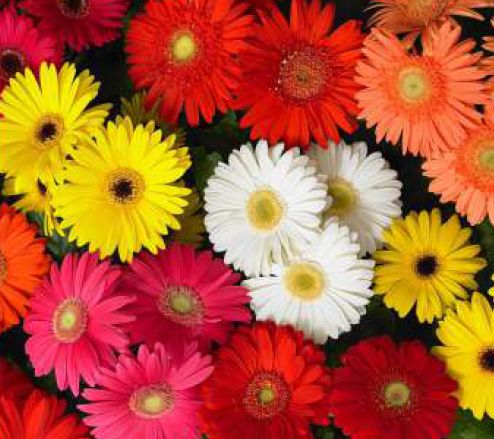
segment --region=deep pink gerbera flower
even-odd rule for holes
[[[8,83],[11,77],[15,76],[16,73],[24,71],[27,67],[36,72],[43,61],[58,64],[62,55],[60,47],[56,44],[56,39],[45,36],[36,28],[31,20],[27,17],[18,15],[13,7],[9,6],[0,11],[0,93]]]
[[[19,6],[40,20],[39,27],[41,31],[59,38],[62,42],[78,52],[91,46],[100,46],[118,38],[120,30],[123,24],[123,20],[129,5],[129,0],[21,0]]]
[[[249,302],[248,291],[243,287],[234,285],[240,280],[240,275],[236,274],[218,258],[214,258],[210,251],[196,252],[192,246],[174,244],[167,249],[154,256],[148,253],[142,253],[132,264],[127,272],[123,275],[121,286],[122,293],[136,295],[136,301],[132,305],[132,313],[136,316],[136,320],[128,325],[131,341],[137,343],[143,342],[152,347],[157,341],[167,345],[174,344],[179,346],[193,339],[198,339],[202,349],[207,347],[212,340],[222,344],[226,339],[234,322],[250,322],[251,314],[244,305]]]
[[[25,320],[24,329],[31,335],[26,344],[26,351],[35,369],[36,376],[44,375],[54,370],[59,390],[70,388],[75,395],[79,395],[79,384],[81,379],[91,386],[95,386],[95,377],[99,367],[114,364],[116,360],[115,350],[122,351],[128,346],[128,338],[120,325],[129,323],[133,318],[121,310],[133,300],[130,296],[117,296],[115,291],[121,271],[107,261],[99,263],[97,254],[86,253],[81,256],[69,254],[65,257],[60,269],[53,263],[50,275],[37,290],[31,304],[31,312]]]
[[[102,369],[98,382],[99,389],[86,389],[83,395],[89,402],[78,407],[89,416],[84,419],[87,425],[94,427],[92,432],[96,439],[126,439],[131,438],[175,439],[180,438],[199,439],[201,435],[198,426],[198,411],[201,405],[198,387],[212,372],[210,356],[203,356],[197,352],[197,344],[192,344],[177,350],[166,350],[161,344],[157,344],[152,352],[143,344],[138,351],[137,358],[125,355],[121,355],[114,369]]]

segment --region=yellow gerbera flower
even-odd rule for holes
[[[72,147],[86,139],[102,126],[112,105],[100,105],[87,110],[88,105],[97,95],[100,85],[87,70],[76,76],[75,65],[65,64],[58,73],[55,65],[41,64],[38,82],[31,70],[27,69],[24,74],[18,74],[3,91],[0,101],[0,114],[4,114],[0,121],[0,168],[9,176],[15,176],[20,184],[27,185],[38,179],[45,181],[50,180],[62,167],[62,162],[67,154],[71,153]]]
[[[32,179],[24,184],[20,184],[18,180],[14,178],[8,178],[4,183],[2,194],[7,197],[21,197],[13,203],[16,208],[23,212],[34,212],[43,215],[44,220],[43,225],[45,235],[52,235],[54,231],[60,234],[64,233],[55,217],[53,207],[51,203],[54,182],[43,182],[39,180]]]
[[[481,419],[486,412],[492,419],[494,416],[494,313],[487,299],[479,293],[474,293],[471,302],[459,302],[456,311],[450,310],[443,321],[439,325],[436,333],[443,346],[438,346],[433,349],[434,353],[446,363],[448,374],[459,383],[458,396],[461,408],[471,409],[476,419]]]
[[[485,260],[477,256],[481,250],[480,246],[468,244],[472,229],[461,227],[458,216],[454,215],[446,222],[442,224],[440,210],[435,209],[430,213],[423,211],[419,213],[412,212],[406,218],[395,220],[389,229],[384,232],[385,249],[375,252],[374,257],[377,264],[375,271],[375,293],[384,295],[384,303],[397,311],[400,317],[406,316],[415,304],[417,316],[420,322],[431,322],[436,318],[442,317],[446,309],[454,304],[457,298],[467,299],[467,289],[477,289],[477,284],[473,278],[486,264]]]
[[[203,242],[205,232],[204,215],[202,212],[203,205],[200,199],[199,195],[195,189],[193,189],[192,193],[185,198],[188,202],[188,206],[184,209],[184,213],[178,217],[181,227],[179,230],[174,231],[171,237],[171,241],[176,241],[183,244],[188,244],[197,247]]]
[[[82,246],[88,243],[90,252],[99,251],[102,258],[111,255],[117,250],[121,261],[131,261],[134,253],[144,247],[154,253],[165,246],[162,235],[168,234],[168,228],[179,229],[181,225],[175,216],[182,214],[187,203],[185,198],[191,191],[176,184],[190,165],[186,148],[180,149],[174,148],[174,135],[163,140],[161,130],[152,132],[139,124],[135,129],[129,118],[117,123],[109,122],[106,128],[96,133],[94,140],[80,145],[72,154],[73,161],[67,162],[63,183],[55,189],[53,202],[57,215],[62,219],[61,228],[70,228],[69,239]]]

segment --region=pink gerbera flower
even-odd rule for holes
[[[136,320],[128,325],[131,341],[137,343],[143,342],[151,347],[157,342],[180,345],[197,338],[202,346],[206,348],[212,340],[221,343],[225,341],[234,322],[250,322],[251,314],[244,305],[249,302],[248,291],[243,287],[235,285],[240,279],[240,275],[235,273],[219,259],[214,259],[210,251],[196,252],[192,246],[174,244],[156,256],[143,252],[132,264],[123,277],[121,288],[124,293],[136,294],[136,302],[132,304],[132,313],[136,316]]]
[[[3,10],[0,10],[0,93],[8,83],[11,77],[15,76],[16,73],[24,71],[27,67],[34,71],[37,71],[42,61],[54,63],[59,63],[62,55],[61,51],[54,38],[43,36],[30,19],[24,16],[18,15],[13,7],[7,7]]]
[[[90,403],[80,405],[79,409],[90,415],[84,419],[85,423],[94,428],[92,432],[96,439],[126,439],[130,438],[175,439],[181,438],[196,439],[202,437],[198,427],[198,412],[201,403],[198,387],[212,372],[210,357],[198,354],[196,343],[175,351],[166,351],[162,344],[157,344],[152,352],[144,344],[138,351],[137,358],[125,355],[121,356],[115,368],[102,370],[98,381],[99,389],[86,389],[83,395]]]
[[[114,350],[122,351],[128,346],[128,339],[120,326],[134,319],[120,309],[132,302],[131,296],[119,296],[114,293],[121,271],[106,261],[98,264],[98,255],[86,253],[81,256],[69,254],[65,257],[60,269],[53,263],[50,275],[37,290],[31,304],[31,312],[25,320],[24,329],[31,335],[26,344],[26,351],[35,369],[36,376],[45,375],[54,370],[59,390],[70,388],[75,395],[79,395],[79,383],[81,378],[88,384],[94,387],[96,373],[99,367],[114,364],[116,360]]]
[[[120,29],[123,24],[123,20],[129,5],[129,0],[23,0],[19,3],[20,7],[40,20],[39,27],[41,31],[59,38],[62,43],[67,43],[73,50],[80,51],[91,46],[100,46],[118,38]]]

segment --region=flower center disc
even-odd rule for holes
[[[113,171],[106,177],[104,186],[107,198],[110,203],[118,205],[134,205],[142,199],[145,185],[144,180],[140,174],[132,169],[122,168]]]
[[[247,411],[256,419],[265,419],[274,416],[283,410],[287,405],[290,398],[290,394],[287,386],[284,380],[277,374],[269,372],[262,372],[255,377],[247,387],[244,399],[244,405]]]
[[[494,373],[494,348],[490,348],[481,352],[479,360],[480,365],[483,370],[492,373]]]
[[[483,148],[479,154],[478,159],[479,165],[482,169],[483,170],[489,172],[489,173],[494,172],[494,146],[488,145],[488,146]]]
[[[328,194],[333,198],[333,203],[327,212],[327,216],[336,216],[341,217],[351,212],[353,208],[357,203],[358,199],[356,191],[350,183],[340,178],[336,178],[328,183]]]
[[[53,317],[53,328],[55,336],[60,342],[67,343],[72,343],[78,340],[86,330],[88,317],[86,305],[79,299],[73,298],[64,301],[56,310]]]
[[[7,261],[2,251],[0,249],[0,285],[2,284],[5,279],[7,275]]]
[[[196,40],[193,34],[189,31],[179,31],[172,37],[171,44],[171,52],[173,60],[178,63],[183,63],[190,62],[196,56],[198,49],[198,45]]]
[[[277,195],[272,190],[258,190],[251,194],[247,203],[247,213],[249,221],[252,227],[260,231],[272,231],[277,227],[283,218],[284,210],[283,204]]]
[[[68,18],[76,19],[84,17],[88,15],[90,7],[90,0],[57,0],[57,4],[61,14]]]
[[[286,98],[301,101],[305,101],[315,97],[324,91],[328,75],[328,68],[325,59],[315,49],[307,48],[300,51],[293,52],[284,58],[281,63],[278,80],[279,89]]]
[[[438,262],[436,257],[432,255],[424,255],[420,257],[415,261],[415,268],[414,266],[415,271],[419,276],[424,278],[428,278],[432,276],[436,273],[439,266]]]
[[[24,57],[20,52],[8,49],[0,52],[0,78],[6,81],[15,76],[15,74],[24,70],[25,66],[25,61]]]
[[[388,384],[384,387],[383,394],[385,404],[389,407],[396,408],[402,408],[410,403],[411,395],[411,389],[404,383],[399,381],[395,381]]]
[[[50,148],[59,144],[61,136],[63,135],[64,123],[61,117],[56,114],[45,114],[38,122],[35,127],[34,136],[34,145],[41,150],[45,150]]]
[[[326,279],[323,270],[317,264],[308,262],[298,262],[290,265],[285,272],[283,279],[284,286],[287,291],[294,296],[300,299],[308,301],[316,299],[324,293],[326,285]]]
[[[144,419],[157,419],[174,407],[174,398],[172,390],[167,386],[150,386],[148,387],[143,387],[134,392],[129,403],[130,409],[138,416]]]
[[[432,86],[425,70],[419,67],[407,67],[400,72],[399,77],[399,90],[401,98],[406,102],[412,104],[420,103],[428,99],[431,93]]]
[[[197,292],[191,288],[186,286],[169,286],[158,299],[158,307],[160,311],[165,317],[178,324],[191,327],[202,323],[204,314],[204,307],[201,299]]]

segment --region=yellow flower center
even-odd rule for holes
[[[411,390],[405,383],[398,381],[394,381],[384,386],[383,393],[384,401],[387,406],[393,408],[402,408],[410,403],[411,395]]]
[[[276,397],[276,394],[274,389],[269,385],[265,385],[265,386],[260,388],[258,392],[258,400],[259,404],[263,405],[267,405],[271,404],[275,401]]]
[[[273,231],[279,224],[283,218],[284,210],[283,204],[277,194],[270,190],[266,189],[262,189],[254,192],[251,194],[247,203],[247,213],[249,221],[252,227],[260,231]]]
[[[180,286],[172,285],[165,289],[165,291],[159,296],[157,304],[158,308],[165,317],[178,324],[186,326],[195,326],[202,323],[204,314],[204,307],[201,299],[197,292],[190,287],[186,286]]]
[[[326,278],[322,269],[318,264],[309,262],[297,262],[290,265],[286,270],[283,277],[284,286],[287,291],[294,296],[300,299],[308,301],[319,298],[324,292],[326,288]]]
[[[25,66],[25,59],[22,53],[16,50],[6,49],[0,52],[0,79],[7,81],[11,78],[15,76],[15,74],[24,70]]]
[[[174,396],[171,388],[165,385],[161,386],[157,385],[155,386],[143,387],[134,392],[130,399],[129,404],[130,409],[139,417],[145,419],[157,419],[163,416],[167,412],[173,408],[174,404]]]
[[[1,286],[3,282],[7,276],[7,261],[5,256],[3,252],[0,249],[0,284]]]
[[[439,267],[439,264],[436,256],[432,255],[425,254],[417,258],[414,263],[414,268],[415,272],[419,275],[419,277],[425,278],[429,278],[435,274],[436,274]]]
[[[185,63],[191,61],[196,55],[198,51],[198,45],[196,40],[193,34],[189,31],[178,31],[173,37],[171,43],[171,51],[173,60],[179,63]]]
[[[399,75],[399,92],[403,100],[409,103],[414,104],[422,102],[430,97],[431,91],[431,83],[425,70],[417,66],[418,67],[407,67],[402,70]]]
[[[247,387],[243,402],[247,412],[257,419],[267,419],[276,415],[286,407],[290,399],[290,395],[288,387],[286,383],[282,377],[275,373],[269,372],[262,372],[253,377],[253,378]]]
[[[83,18],[89,14],[90,4],[90,0],[56,0],[57,5],[60,11],[65,17],[73,19]]]
[[[54,146],[59,145],[62,134],[63,136],[64,124],[63,120],[58,114],[46,114],[36,123],[34,130],[34,145],[41,150],[46,150]]]
[[[341,217],[346,215],[352,211],[358,201],[357,193],[352,185],[344,179],[336,178],[328,183],[328,194],[332,197],[333,201],[331,207],[327,210],[326,216],[334,216]]]
[[[292,52],[283,59],[280,66],[277,88],[286,98],[301,101],[305,101],[315,97],[324,91],[325,86],[329,73],[326,59],[318,52],[310,47],[299,51]]]
[[[72,343],[78,340],[86,330],[88,317],[86,305],[79,299],[71,298],[61,303],[55,312],[53,318],[53,329],[55,336],[60,342],[67,343]]]
[[[138,203],[143,197],[145,186],[144,178],[139,173],[134,170],[126,168],[119,168],[109,173],[106,177],[104,183],[104,192],[108,201],[112,204],[123,206],[127,205],[132,206]]]
[[[478,157],[478,161],[479,165],[484,171],[488,171],[489,173],[494,171],[494,146],[488,145],[481,150]]]

